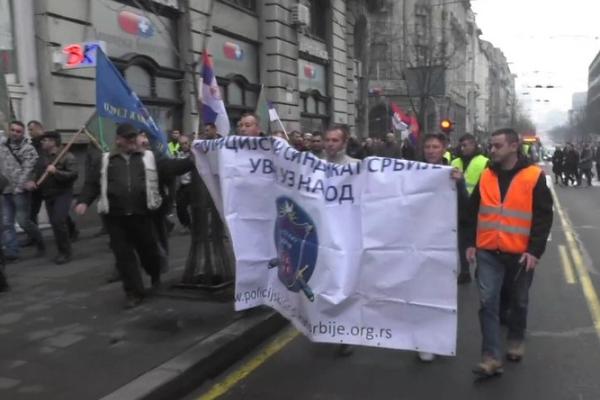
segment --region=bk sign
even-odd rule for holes
[[[63,57],[62,67],[65,69],[92,68],[96,66],[96,51],[100,46],[105,52],[105,42],[97,41],[89,42],[66,44],[62,49]]]

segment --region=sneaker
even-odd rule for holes
[[[346,344],[341,344],[337,347],[336,351],[336,355],[337,355],[341,357],[346,357],[352,355],[354,351],[354,347],[350,345]]]
[[[524,341],[520,340],[510,340],[508,343],[508,348],[507,352],[506,357],[509,361],[516,362],[520,362],[524,355],[525,348]]]
[[[471,276],[469,272],[463,272],[465,273],[461,273],[458,275],[457,282],[459,285],[469,283],[472,281]]]
[[[481,377],[491,377],[502,374],[504,372],[502,363],[494,358],[488,356],[484,356],[481,362],[474,367],[472,371],[475,374]]]
[[[421,361],[424,362],[428,363],[431,362],[435,359],[435,354],[426,352],[418,352],[418,356]]]

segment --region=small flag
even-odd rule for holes
[[[420,130],[417,118],[410,115],[404,112],[400,106],[393,102],[390,102],[391,109],[393,114],[392,117],[392,123],[395,128],[401,131],[404,131],[408,130],[408,138],[413,146],[417,146],[416,145],[419,139],[420,134]]]
[[[146,133],[153,148],[161,153],[165,153],[167,149],[166,135],[159,128],[137,95],[129,86],[119,71],[99,47],[97,53],[96,80],[96,107],[98,116],[108,118],[117,124],[124,123],[129,123]]]
[[[272,102],[269,101],[267,102],[268,106],[268,111],[270,123],[271,122],[281,121],[276,110]]]
[[[226,109],[220,93],[220,89],[215,76],[212,61],[207,51],[203,51],[202,75],[200,81],[200,86],[198,92],[200,95],[200,101],[202,105],[202,117],[204,123],[214,123],[218,133],[224,136],[230,134],[230,124]]]

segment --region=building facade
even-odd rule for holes
[[[360,63],[354,59],[354,27],[364,2],[336,0],[285,0],[274,2],[247,0],[163,0],[158,1],[114,0],[0,0],[0,10],[9,10],[0,16],[0,28],[3,32],[0,53],[11,62],[3,64],[17,118],[42,120],[47,128],[60,130],[65,140],[88,121],[95,111],[95,69],[66,70],[60,65],[61,51],[67,44],[101,40],[106,43],[106,52],[147,107],[162,130],[180,129],[190,133],[198,130],[198,118],[196,97],[202,53],[206,47],[212,59],[219,84],[233,127],[242,113],[255,110],[260,89],[264,88],[267,97],[275,106],[287,129],[307,131],[320,130],[332,123],[347,124],[354,129],[357,110],[355,99],[360,86]]]
[[[417,116],[424,132],[437,132],[440,120],[448,118],[454,122],[456,137],[465,132],[482,136],[493,127],[509,124],[511,119],[510,109],[514,106],[514,81],[506,60],[500,51],[480,38],[481,33],[469,1],[455,2],[441,2],[429,0],[407,0],[400,2],[388,0],[377,0],[369,3],[368,9],[369,31],[366,36],[370,42],[366,68],[370,96],[368,101],[369,119],[368,131],[371,135],[380,136],[392,129],[389,119],[391,101]]]

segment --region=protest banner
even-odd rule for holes
[[[287,318],[310,339],[319,342],[342,343],[422,351],[445,355],[455,355],[457,321],[457,292],[456,279],[457,257],[457,198],[455,184],[450,178],[450,168],[411,161],[372,157],[353,164],[343,165],[330,164],[307,152],[298,152],[280,139],[231,136],[223,139],[194,142],[193,149],[198,170],[230,232],[236,259],[235,309],[242,310],[261,305],[271,306]]]

